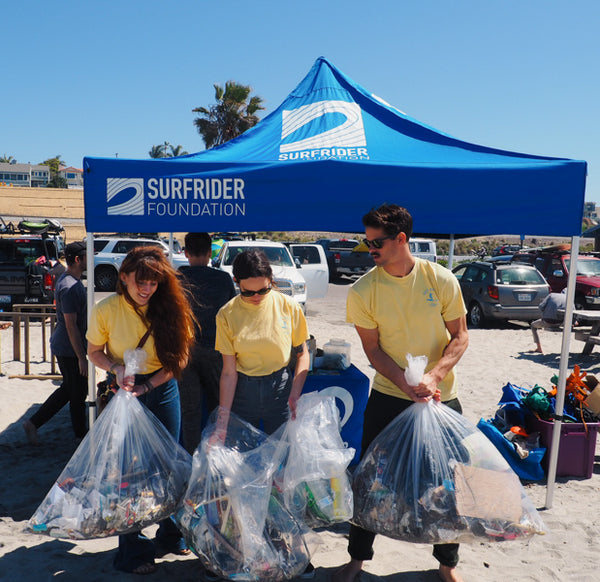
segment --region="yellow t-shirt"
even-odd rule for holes
[[[122,363],[124,352],[128,349],[135,349],[148,329],[140,317],[122,295],[113,294],[100,301],[93,307],[86,336],[89,342],[96,345],[107,345],[108,356]],[[163,367],[157,357],[153,336],[151,333],[142,348],[147,353],[146,370],[140,373],[151,373]],[[142,308],[142,313],[146,312],[147,306]]]
[[[416,257],[416,263],[410,274],[405,277],[394,277],[380,267],[376,267],[355,282],[349,291],[347,302],[347,321],[365,329],[378,329],[380,347],[387,354],[403,369],[407,367],[406,353],[416,356],[426,355],[428,359],[427,371],[431,370],[441,357],[451,337],[444,323],[464,316],[466,311],[459,284],[452,272],[442,266]],[[410,398],[388,379],[376,372],[373,388],[385,394],[405,399]],[[443,401],[457,397],[455,371],[451,370],[439,385]]]
[[[271,291],[258,306],[245,302],[239,295],[231,300],[220,309],[216,318],[216,349],[223,354],[236,356],[236,367],[238,371],[250,376],[262,376],[270,374],[289,364],[292,346],[297,347],[309,338],[306,320],[299,304],[288,296],[276,291]]]

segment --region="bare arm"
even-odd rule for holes
[[[468,346],[468,331],[466,317],[464,316],[454,320],[445,322],[446,327],[451,337],[450,341],[444,350],[442,356],[434,368],[424,375],[422,382],[416,389],[419,394],[425,392],[433,395],[438,389],[439,384],[452,368],[454,368],[464,353]]]
[[[229,415],[235,394],[238,376],[236,365],[236,355],[222,355],[223,365],[220,380],[220,406],[214,434],[210,439],[210,444],[214,444],[217,442],[224,442],[227,432],[227,427],[229,420]]]
[[[236,359],[235,355],[223,355],[223,366],[220,379],[220,406],[226,410],[230,410],[232,405],[236,390],[238,375],[236,367]]]
[[[139,385],[134,384],[135,375],[124,377],[125,365],[117,363],[109,358],[105,351],[105,346],[93,344],[88,342],[88,358],[95,366],[108,371],[112,371],[115,375],[117,380],[117,384],[122,388],[133,393],[134,395],[139,396],[149,391],[159,385],[169,380],[174,376],[171,372],[161,369],[149,380],[143,384]]]
[[[77,313],[64,313],[65,326],[71,345],[77,356],[80,374],[83,376],[87,376],[88,370],[86,355],[84,344],[77,322]]]
[[[307,376],[310,358],[306,342],[294,349],[297,350],[297,356],[292,386],[288,402],[290,407],[292,420],[296,415],[296,408],[297,402],[301,394]]]
[[[413,400],[420,401],[414,393],[414,389],[407,384],[404,375],[404,369],[399,366],[388,354],[381,349],[379,342],[379,332],[377,328],[373,329],[369,329],[355,326],[362,343],[364,351],[375,370],[395,384],[398,388]]]
[[[450,341],[444,350],[442,357],[433,369],[424,375],[422,382],[416,387],[409,386],[404,377],[404,370],[386,353],[382,350],[379,344],[379,333],[377,329],[367,329],[356,326],[364,350],[370,362],[377,371],[391,381],[410,398],[417,402],[424,402],[429,400],[437,394],[439,384],[460,359],[468,345],[468,333],[465,316],[445,323],[451,337]]]

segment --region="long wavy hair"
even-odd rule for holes
[[[126,287],[119,276],[116,289],[117,294],[122,295],[133,307],[147,326],[152,330],[157,356],[165,370],[172,373],[177,378],[181,378],[181,373],[189,358],[191,347],[194,341],[194,326],[196,322],[186,290],[180,282],[180,275],[169,262],[161,248],[157,246],[144,246],[131,249],[123,261],[119,273],[128,274],[134,272],[136,281],[156,281],[159,285],[149,301],[145,316],[129,294]]]

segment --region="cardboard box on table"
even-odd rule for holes
[[[584,380],[590,389],[592,391],[586,399],[585,403],[590,410],[596,415],[600,415],[600,384],[598,380],[593,376],[588,375]]]

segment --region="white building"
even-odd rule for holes
[[[50,179],[50,170],[49,166],[43,165],[38,165],[14,163],[0,163],[0,185],[9,185],[25,187],[46,187]]]
[[[83,189],[83,170],[74,167],[70,167],[62,168],[62,166],[59,170],[59,175],[67,180],[68,188]]]

